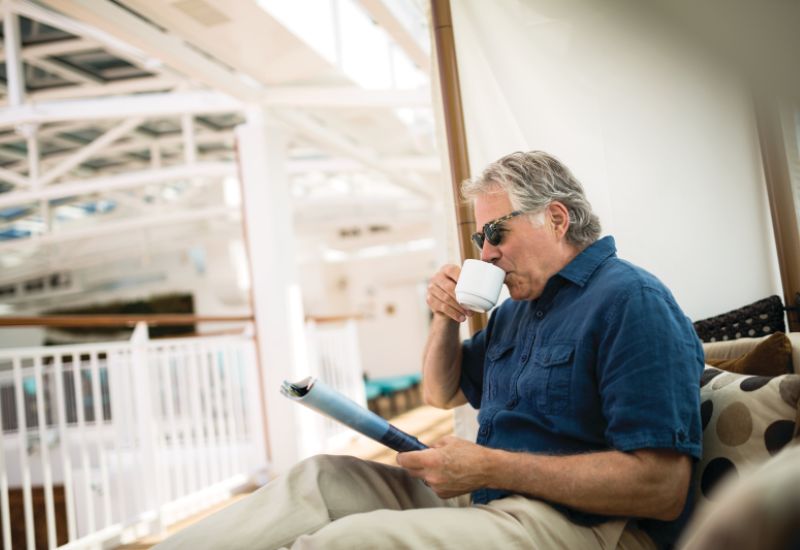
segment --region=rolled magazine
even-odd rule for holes
[[[415,437],[400,430],[376,414],[364,408],[328,386],[318,379],[312,377],[308,377],[293,383],[284,381],[281,387],[281,393],[288,398],[336,420],[358,432],[371,438],[398,452],[421,450],[429,448]]]

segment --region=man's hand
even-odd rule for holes
[[[460,267],[452,264],[448,264],[441,267],[439,271],[432,277],[428,286],[426,300],[429,307],[433,313],[443,315],[457,322],[461,322],[465,321],[467,317],[472,315],[472,311],[462,306],[457,302],[455,294],[455,288],[460,272]]]
[[[397,463],[408,471],[411,476],[422,479],[441,498],[449,498],[468,493],[486,486],[485,470],[489,465],[488,456],[491,450],[466,440],[451,436],[446,436],[434,444],[430,449],[397,454]]]

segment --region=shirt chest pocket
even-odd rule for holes
[[[495,344],[488,350],[487,355],[488,360],[486,365],[484,389],[484,401],[481,408],[482,408],[498,397],[498,391],[503,391],[507,392],[511,386],[511,377],[513,369],[513,358],[515,347],[515,342],[500,342]],[[501,401],[504,403],[508,396],[500,396]]]
[[[530,366],[527,370],[521,382],[525,385],[524,393],[533,399],[538,409],[545,414],[556,415],[564,413],[570,403],[570,390],[573,370],[574,354],[575,348],[574,344],[549,344],[535,348],[533,354]]]

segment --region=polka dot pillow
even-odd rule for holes
[[[741,470],[765,462],[789,443],[795,435],[800,395],[800,374],[789,374],[775,377],[751,376],[727,372],[706,366],[701,381],[701,414],[703,430],[703,457],[695,472],[695,496],[698,502],[713,500],[713,488],[723,477],[737,476]]]

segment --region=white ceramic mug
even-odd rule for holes
[[[459,303],[471,310],[481,312],[490,310],[497,302],[506,274],[502,269],[490,263],[473,259],[467,259],[463,265],[455,289],[456,298]]]

